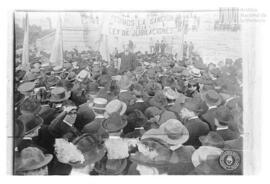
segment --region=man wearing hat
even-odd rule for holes
[[[229,125],[234,124],[233,117],[229,110],[224,106],[220,106],[217,110],[216,113],[215,124],[217,128],[216,127],[216,131],[223,139],[225,141],[231,140],[239,138],[239,133],[235,131],[230,129]]]
[[[48,169],[47,165],[52,161],[53,157],[53,155],[49,154],[45,154],[39,149],[35,147],[27,147],[22,150],[19,157],[16,159],[15,160],[15,174],[18,175],[48,175]]]
[[[127,110],[127,114],[130,114],[128,113],[135,111],[133,110],[137,109],[143,112],[147,109],[150,105],[148,101],[145,97],[146,97],[146,94],[144,93],[143,86],[138,83],[134,83],[136,84],[133,84],[132,89],[133,94],[136,96],[136,100],[134,104],[128,106]]]
[[[77,148],[79,150],[80,150],[83,155],[84,159],[84,162],[82,163],[69,163],[72,167],[72,169],[70,175],[90,175],[91,172],[94,168],[94,164],[99,161],[103,158],[106,152],[104,145],[103,145],[90,134],[84,134],[74,140],[73,143]]]
[[[92,103],[89,104],[89,107],[92,108],[95,115],[95,119],[93,121],[89,122],[83,127],[82,132],[85,133],[90,133],[94,135],[99,139],[105,138],[109,136],[108,135],[104,129],[102,125],[102,122],[105,121],[105,117],[104,115],[106,110],[106,106],[108,102],[106,99],[102,98],[95,98]]]
[[[101,123],[102,128],[108,133],[108,138],[105,139],[105,144],[104,142],[107,152],[107,156],[102,160],[98,163],[96,165],[95,170],[99,173],[97,174],[106,175],[112,175],[121,174],[125,169],[127,165],[127,161],[126,159],[129,155],[129,147],[128,142],[121,138],[120,136],[124,127],[127,125],[127,121],[120,116],[119,112],[112,112],[106,120]],[[114,170],[118,170],[118,172],[111,171]],[[117,167],[119,166],[120,168]]]
[[[147,122],[147,118],[145,116],[140,110],[136,109],[134,111],[129,113],[127,117],[127,126],[123,129],[123,133],[124,137],[128,137],[133,138],[141,137],[141,135],[145,132],[144,127]]]
[[[120,74],[124,74],[122,73],[129,71],[133,71],[136,67],[137,66],[136,61],[136,56],[128,50],[128,49],[127,47],[121,57],[120,72],[119,70]]]
[[[199,137],[203,135],[207,135],[209,131],[209,127],[207,123],[202,121],[198,116],[198,112],[199,113],[201,109],[199,103],[199,101],[195,98],[190,98],[186,99],[182,109],[181,108],[180,116],[183,121],[186,128],[188,129],[189,133],[189,140],[184,144],[187,145],[191,145],[195,147],[196,148],[198,148],[201,144],[199,140]]]
[[[94,83],[90,83],[88,86],[87,91],[86,89],[87,102],[80,105],[78,108],[77,117],[74,126],[80,131],[82,130],[84,126],[90,122],[92,122],[95,118],[95,114],[92,108],[93,101],[97,96],[99,88],[98,89],[98,84]]]
[[[214,120],[217,107],[221,104],[222,100],[221,96],[214,90],[209,90],[202,94],[202,98],[205,102],[208,107],[208,108],[207,112],[202,115],[201,117],[203,121],[207,122],[210,127],[210,130],[215,131],[216,129],[215,120]]]
[[[71,141],[80,135],[80,132],[74,126],[75,120],[76,122],[77,112],[77,108],[74,103],[73,103],[70,101],[65,101],[63,104],[63,111],[53,120],[49,126],[49,130],[51,134],[54,138],[65,138],[70,141]]]
[[[177,154],[177,162],[175,163],[171,163],[168,168],[168,175],[188,175],[194,168],[191,158],[193,153],[194,153],[195,149],[193,146],[182,146],[173,151],[176,156]]]
[[[136,98],[134,94],[130,91],[130,88],[132,84],[131,78],[126,75],[123,75],[120,80],[118,84],[118,85],[120,89],[120,91],[118,97],[119,100],[124,102],[128,106],[134,104],[136,102]]]
[[[142,140],[138,146],[138,150],[136,153],[132,153],[130,157],[132,164],[129,169],[128,174],[135,175],[133,174],[148,175],[163,175],[161,174],[167,175],[169,165],[173,163],[177,163],[177,156],[170,150],[167,147],[162,141],[162,140],[149,137],[149,138],[142,139]]]
[[[21,141],[17,148],[20,153],[23,149],[31,146],[32,147],[39,147],[42,151],[47,152],[47,150],[39,145],[37,143],[37,139],[33,139],[40,135],[39,134],[40,130],[43,123],[43,119],[33,114],[25,114],[18,117],[18,120],[22,122],[24,126],[24,136]]]

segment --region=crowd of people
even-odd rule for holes
[[[20,175],[181,175],[234,174],[239,175],[243,173],[243,151],[242,58],[234,60],[228,58],[224,61],[206,64],[199,55],[193,52],[182,60],[176,60],[174,55],[155,52],[150,54],[138,52],[134,53],[127,49],[122,53],[111,56],[112,62],[104,61],[98,52],[86,51],[80,52],[76,50],[64,52],[64,66],[55,66],[35,54],[31,57],[29,70],[24,70],[18,57],[15,64],[14,90],[14,175]],[[235,151],[240,156],[240,165],[233,169],[225,169],[220,163],[220,157],[225,150]],[[121,59],[117,66],[114,64]]]

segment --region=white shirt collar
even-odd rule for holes
[[[217,127],[216,131],[217,130],[224,130],[228,129],[228,126],[223,126],[221,127]]]
[[[104,115],[96,114],[95,118],[97,119],[98,118],[105,118]]]
[[[170,150],[174,151],[182,146],[182,144],[177,145],[171,146],[170,145]]]
[[[187,120],[197,119],[198,117],[199,116],[195,116],[190,118]]]
[[[23,137],[23,140],[32,140],[32,137]]]
[[[216,106],[212,106],[208,107],[208,110],[213,109],[218,107]]]
[[[144,102],[143,99],[140,98],[135,101],[137,102]]]
[[[120,92],[120,93],[123,92],[127,92],[128,90],[121,89]]]
[[[109,139],[120,139],[122,137],[118,136],[111,136],[113,135],[109,136]]]
[[[63,120],[64,123],[71,127],[73,126],[71,123],[64,121]]]
[[[227,103],[235,98],[236,97],[231,97],[227,99],[226,102]]]

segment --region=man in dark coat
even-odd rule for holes
[[[135,70],[135,69],[137,65],[136,59],[135,55],[126,49],[124,53],[122,54],[121,59],[120,71],[119,71],[121,74],[128,71],[132,71]]]

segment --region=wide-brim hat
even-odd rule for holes
[[[186,127],[179,121],[175,119],[171,119],[166,122],[162,124],[161,125],[158,129],[151,129],[144,134],[141,139],[151,138],[155,138],[160,139],[167,143],[171,145],[177,145],[185,143],[189,138],[189,133]],[[173,129],[179,128],[178,129],[182,131],[180,132],[174,133],[170,132],[169,127],[170,129],[170,124],[176,122],[178,127],[174,127]]]
[[[221,104],[222,100],[222,97],[214,90],[209,90],[207,91],[201,95],[202,99],[208,104],[213,106],[217,106]]]
[[[116,112],[120,114],[120,116],[124,115],[125,111],[126,113],[127,107],[126,103],[123,102],[119,100],[115,99],[116,100],[113,100],[106,105],[106,112],[104,114],[105,118],[107,118],[114,112]]]
[[[41,117],[31,114],[23,114],[18,117],[19,120],[24,124],[25,134],[27,134],[33,131],[39,127],[43,124],[43,119]]]
[[[61,87],[57,87],[51,90],[51,96],[49,100],[51,102],[61,102],[66,100],[70,98],[71,94],[71,92],[68,92],[65,88]]]
[[[102,161],[95,164],[94,170],[98,173],[102,175],[116,175],[120,174],[126,169],[127,165],[127,159],[114,159],[112,160],[107,160],[106,162]]]
[[[21,156],[17,159],[16,160],[16,172],[21,172],[35,170],[43,167],[49,164],[53,158],[53,155],[49,154],[47,154],[43,155],[42,151],[35,147],[27,147],[21,151]],[[38,161],[32,162],[27,162],[23,161],[27,158],[23,158],[23,156],[31,155],[32,154],[39,154],[38,158],[42,158],[43,159]],[[29,152],[31,153],[28,153]]]
[[[145,155],[143,154],[145,153],[139,152],[139,151],[130,155],[130,157],[129,157],[132,162],[142,165],[150,166],[151,167],[161,168],[171,165],[173,160],[172,159],[173,155],[174,155],[172,151],[168,149],[167,145],[166,145],[161,141],[159,139],[153,138],[148,138],[140,141],[142,142],[140,143],[150,143],[150,145],[158,146],[159,148],[155,150],[159,152],[158,153],[155,158],[149,158],[149,156]]]
[[[106,153],[106,149],[105,148],[92,134],[86,133],[82,135],[73,140],[72,142],[82,153],[84,157],[84,162],[82,163],[79,162],[75,163],[69,162],[69,165],[71,165],[76,168],[86,166],[86,165],[95,163],[99,161],[103,158]]]

